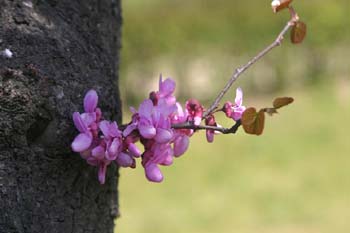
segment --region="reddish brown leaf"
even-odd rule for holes
[[[273,102],[273,107],[276,109],[280,108],[289,104],[293,102],[294,100],[293,98],[289,97],[279,97],[281,98],[276,98]]]
[[[289,6],[292,1],[293,0],[273,0],[271,6],[272,4],[272,8],[274,12],[275,13],[279,11],[288,7],[289,7]]]
[[[307,29],[307,28],[306,24],[300,21],[298,21],[293,27],[291,31],[291,39],[292,43],[296,44],[301,43],[304,39],[306,35]]]
[[[264,109],[261,110],[257,113],[255,108],[248,108],[243,114],[241,120],[242,125],[246,133],[251,134],[257,135],[261,135],[263,131],[264,127],[265,116],[264,111],[265,113]]]
[[[249,107],[251,108],[247,108],[244,112],[241,119],[242,125],[250,125],[254,123],[257,113],[255,108],[253,107]]]
[[[260,110],[257,116],[255,124],[256,128],[255,126],[255,134],[257,135],[261,135],[263,133],[265,120],[265,115],[263,110]]]

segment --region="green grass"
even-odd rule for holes
[[[350,146],[349,139],[350,99],[348,95],[343,96],[336,87],[324,86],[298,93],[288,93],[296,98],[295,103],[281,110],[279,115],[267,119],[265,131],[262,137],[248,136],[241,131],[236,135],[217,136],[213,144],[206,143],[204,134],[195,135],[192,139],[189,151],[170,167],[164,167],[165,181],[160,184],[149,183],[145,178],[141,166],[134,170],[122,169],[120,180],[120,200],[121,218],[116,221],[116,232],[161,233],[176,233],[180,232],[203,233],[215,232],[220,233],[232,232],[245,233],[297,233],[350,232],[350,198]],[[258,103],[248,100],[244,101],[248,105],[266,106],[273,97],[260,99]]]

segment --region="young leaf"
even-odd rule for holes
[[[296,44],[301,43],[304,39],[306,35],[307,29],[307,28],[306,24],[300,21],[298,21],[293,27],[291,31],[291,39],[292,43]]]
[[[254,123],[257,113],[255,108],[253,107],[249,107],[251,108],[248,108],[244,111],[241,119],[242,125],[250,125]]]
[[[293,0],[273,0],[271,4],[272,8],[274,13],[276,13],[281,10],[286,8],[289,7],[289,6],[292,1]]]
[[[257,113],[255,108],[250,108],[246,109],[242,116],[241,121],[243,127],[246,133],[251,134],[257,135],[261,135],[263,131],[264,127],[265,117],[264,111],[265,112],[263,109],[261,110]]]
[[[255,124],[255,130],[256,128],[255,134],[257,135],[261,135],[263,133],[265,120],[265,114],[263,110],[260,110],[258,113]]]
[[[273,102],[273,107],[276,109],[280,108],[289,104],[293,102],[294,100],[293,98],[289,97],[279,97],[281,98],[276,98]]]

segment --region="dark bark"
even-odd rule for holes
[[[115,165],[111,165],[108,170],[105,185],[99,185],[97,178],[97,169],[86,164],[79,155],[71,152],[70,144],[77,132],[73,126],[71,116],[74,111],[82,111],[82,103],[85,92],[92,88],[96,89],[100,97],[99,105],[106,119],[121,120],[121,113],[118,88],[117,84],[121,25],[120,4],[119,0],[37,0],[32,2],[32,8],[29,0],[24,1],[14,0],[0,0],[0,50],[9,49],[14,53],[12,58],[0,57],[0,233],[49,232],[113,232],[114,220],[118,213],[118,195],[117,191],[118,169]]]

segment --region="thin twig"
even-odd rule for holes
[[[232,134],[236,133],[236,132],[241,125],[241,121],[239,120],[238,120],[235,125],[234,125],[230,128],[225,128],[216,126],[200,125],[194,125],[194,124],[190,122],[186,122],[181,124],[176,124],[172,125],[172,128],[175,129],[184,129],[203,130],[212,130],[220,132],[224,134]]]
[[[244,65],[236,69],[230,79],[222,90],[215,99],[211,106],[208,109],[203,115],[203,119],[204,118],[213,113],[213,112],[218,106],[223,97],[231,87],[233,83],[237,80],[242,73],[243,73],[255,63],[263,57],[268,53],[274,48],[280,45],[281,45],[284,36],[288,31],[299,19],[297,15],[292,7],[290,7],[291,20],[287,23],[283,29],[279,34],[273,43],[272,43],[259,53],[253,58]]]

